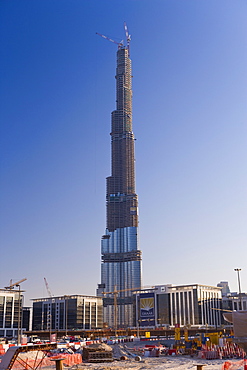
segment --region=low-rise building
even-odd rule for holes
[[[247,310],[247,294],[245,293],[231,292],[227,281],[223,281],[225,282],[221,282],[216,286],[222,287],[222,307],[223,311],[221,312],[236,311]],[[229,326],[229,322],[223,320],[224,325]]]
[[[103,327],[103,302],[101,297],[78,295],[66,295],[62,296],[45,298],[33,299],[33,309],[32,330],[60,330],[95,329]]]
[[[216,328],[222,326],[221,299],[221,288],[212,286],[196,284],[190,285],[181,285],[177,286],[171,285],[160,285],[153,288],[142,293],[138,293],[136,297],[136,312],[137,324],[142,327],[149,326],[160,327],[158,326],[173,327],[179,326],[184,327],[214,327]]]
[[[231,293],[226,296],[223,297],[223,305],[222,307],[227,310],[235,311],[242,310],[247,310],[247,294],[245,293],[240,293],[233,292],[235,293]]]

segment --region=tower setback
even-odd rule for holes
[[[110,326],[116,325],[122,327],[135,326],[135,317],[133,295],[133,290],[141,287],[141,252],[138,247],[138,198],[135,192],[135,169],[134,146],[134,135],[132,129],[132,74],[131,61],[129,55],[129,48],[119,44],[117,54],[116,83],[116,108],[111,115],[111,176],[107,177],[106,186],[106,196],[107,222],[105,235],[102,236],[101,247],[101,256],[102,260],[101,269],[101,282],[98,286],[97,295],[103,295],[104,299],[104,320]],[[115,311],[114,309],[114,300],[112,294],[103,294],[114,291],[120,291],[117,296],[117,312],[115,300]]]

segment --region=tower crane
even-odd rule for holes
[[[97,32],[96,33],[96,34],[108,40],[109,41],[110,41],[118,45],[118,49],[121,49],[123,46],[123,40],[119,42],[116,41],[110,38],[109,37]]]
[[[51,337],[52,323],[52,309],[50,304],[49,307],[49,308],[47,312],[47,319],[48,317],[47,324],[50,331],[50,335]],[[44,276],[44,280],[46,287],[47,292],[49,296],[49,298],[53,298],[51,297],[53,296],[51,292],[47,281],[45,277]]]
[[[110,38],[109,37],[97,32],[96,33],[96,34],[106,39],[107,40],[112,42],[118,45],[118,49],[120,49],[125,48],[123,42],[123,40],[122,40],[119,42],[116,41]],[[124,22],[124,27],[126,38],[128,54],[129,54],[130,46],[131,37],[128,31],[128,28],[126,22]]]
[[[130,46],[131,36],[128,31],[128,28],[126,22],[124,22],[124,26],[126,38],[127,44],[128,55],[130,55]]]
[[[47,292],[49,296],[49,298],[53,298],[51,297],[53,296],[51,292],[47,281],[45,277],[44,278],[44,279],[46,287]]]
[[[21,285],[19,284],[27,280],[25,277],[24,279],[22,279],[19,281],[15,283],[12,283],[12,278],[10,282],[11,283],[10,286],[4,288],[6,289],[10,289],[10,290],[14,288],[14,287],[18,287]]]
[[[112,294],[114,295],[114,323],[115,333],[117,329],[117,297],[118,293],[129,291],[136,291],[140,290],[155,289],[152,285],[152,287],[147,287],[133,288],[117,290],[115,284],[114,289],[114,290],[110,292],[102,292],[103,295]]]

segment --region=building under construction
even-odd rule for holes
[[[98,286],[97,295],[104,295],[104,320],[111,326],[126,327],[135,325],[133,309],[133,295],[132,291],[141,287],[141,252],[138,247],[138,199],[135,189],[135,169],[134,146],[134,135],[132,129],[132,82],[131,63],[129,52],[130,37],[125,24],[127,43],[126,47],[122,43],[118,44],[116,76],[116,108],[111,115],[111,175],[107,179],[106,199],[107,217],[107,225],[105,234],[102,238],[101,249],[102,258],[101,273],[101,282]],[[119,291],[114,310],[114,299],[111,292]],[[114,41],[104,36],[99,34],[110,41]]]
[[[18,290],[6,289],[0,289],[0,337],[6,337],[10,338],[18,336],[18,330],[20,326],[21,322],[22,313],[23,295]]]

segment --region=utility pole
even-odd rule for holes
[[[233,270],[237,272],[238,282],[239,292],[240,306],[240,310],[244,309],[243,308],[242,303],[242,295],[241,291],[240,278],[240,274],[241,268],[236,268]]]

